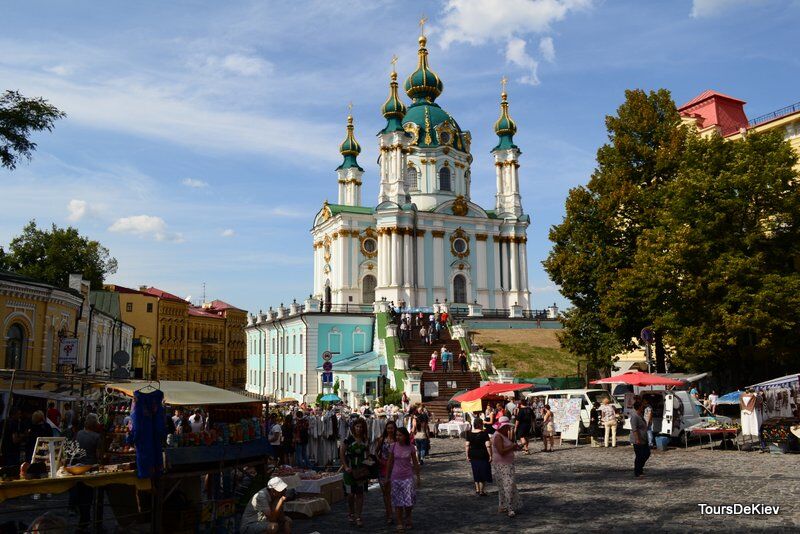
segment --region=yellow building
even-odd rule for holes
[[[145,377],[167,380],[189,380],[225,388],[243,388],[246,376],[246,347],[245,340],[246,312],[219,300],[198,307],[175,295],[154,287],[141,287],[137,290],[116,286],[106,286],[111,290],[119,292],[123,320],[135,326],[139,337],[134,349],[134,366],[146,358],[150,362],[144,370]]]
[[[716,133],[730,140],[740,139],[749,132],[781,131],[796,153],[800,156],[800,102],[749,120],[743,108],[746,102],[715,91],[708,90],[678,108],[684,122],[693,125],[703,137]],[[796,167],[800,170],[800,161]]]
[[[35,371],[57,372],[66,368],[60,368],[58,361],[61,339],[77,338],[77,322],[80,316],[84,296],[79,291],[56,287],[37,280],[6,271],[0,271],[0,331],[2,335],[0,346],[0,365],[5,369],[17,369]],[[70,353],[78,351],[74,349]]]

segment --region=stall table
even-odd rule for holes
[[[688,434],[694,435],[700,437],[701,443],[701,448],[703,448],[703,436],[708,436],[711,449],[713,450],[713,440],[716,438],[720,438],[725,449],[727,450],[726,437],[731,436],[735,441],[737,449],[741,451],[737,437],[740,430],[733,428],[729,428],[725,429],[721,428],[699,428],[697,429],[690,429],[686,430],[685,446],[688,448]]]
[[[310,496],[319,496],[323,498],[330,504],[334,504],[344,499],[343,486],[342,487],[343,476],[342,472],[337,474],[319,479],[301,479],[295,489],[298,494],[306,494]]]
[[[135,471],[124,471],[122,472],[75,475],[60,477],[0,482],[0,502],[13,498],[36,494],[56,494],[65,492],[80,482],[94,488],[117,484],[134,486],[138,490],[151,490],[150,479],[138,479]]]
[[[458,437],[462,436],[464,432],[468,431],[470,428],[470,424],[465,422],[458,422],[453,421],[446,423],[440,423],[437,428],[439,434],[443,433],[451,437]]]

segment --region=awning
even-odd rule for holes
[[[80,395],[71,395],[64,393],[50,391],[31,389],[15,389],[11,392],[15,396],[22,396],[40,398],[57,401],[68,402],[75,402],[81,400]],[[2,390],[0,394],[8,394],[10,390]]]
[[[165,403],[175,406],[198,406],[253,403],[261,403],[263,400],[250,398],[227,390],[194,382],[181,381],[133,381],[124,383],[112,383],[107,385],[107,389],[119,391],[132,397],[134,392],[149,384],[163,392]]]
[[[657,385],[670,386],[682,386],[686,384],[683,381],[652,374],[640,372],[628,372],[622,374],[592,381],[591,384],[613,384],[622,383],[637,386],[653,386]]]
[[[451,399],[463,403],[467,401],[471,401],[481,399],[490,395],[497,395],[509,392],[531,388],[533,384],[516,384],[494,383],[490,382],[490,383],[457,396]]]
[[[795,373],[795,374],[788,375],[749,386],[749,388],[761,389],[780,388],[788,388],[792,389],[800,387],[800,374]]]
[[[717,405],[724,404],[733,404],[731,405],[739,404],[740,398],[744,392],[739,390],[732,392],[728,393],[719,397],[716,403]]]

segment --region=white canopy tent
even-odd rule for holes
[[[129,396],[133,397],[135,391],[139,390],[149,385],[160,390],[164,393],[164,400],[166,404],[177,406],[198,406],[253,403],[259,403],[263,401],[226,390],[194,382],[182,381],[136,381],[120,383],[113,383],[106,385],[106,389],[121,392]]]

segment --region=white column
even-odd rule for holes
[[[349,281],[351,265],[351,246],[350,248],[351,238],[347,229],[344,229],[340,231],[339,239],[342,256],[342,266],[340,279],[341,281],[340,288],[344,288],[350,286]],[[345,299],[340,302],[344,303]],[[345,297],[339,297],[343,299]]]
[[[510,290],[511,286],[510,269],[510,256],[509,245],[507,240],[501,242],[501,247],[503,255],[504,275],[504,280],[505,288]]]
[[[351,287],[358,287],[359,283],[359,256],[360,240],[357,234],[353,236],[350,242],[350,252],[352,269],[351,270],[351,281],[350,283]],[[351,231],[355,234],[357,231]]]
[[[412,238],[411,231],[407,229],[403,234],[404,256],[404,285],[411,286],[413,279],[413,271]]]
[[[482,290],[487,288],[487,257],[486,240],[478,240],[476,243],[476,264],[472,267],[477,270],[477,274],[476,278],[477,282],[477,289]]]
[[[392,255],[390,267],[390,286],[397,286],[400,282],[400,274],[398,270],[399,266],[400,253],[400,249],[398,241],[398,235],[396,229],[391,233],[390,244],[390,248],[392,252]]]
[[[391,251],[389,237],[388,233],[382,232],[379,236],[379,252],[378,256],[379,260],[379,274],[378,287],[387,287],[390,283],[389,268],[391,256]]]
[[[523,291],[529,291],[528,280],[527,258],[526,241],[524,240],[519,244],[520,250],[520,266],[521,276],[520,289]]]
[[[443,237],[441,237],[434,235],[433,240],[433,255],[434,287],[444,287],[444,272],[443,249]]]
[[[416,236],[417,270],[417,287],[424,289],[426,284],[424,269],[424,234]]]
[[[495,291],[499,290],[501,286],[500,281],[500,255],[501,251],[500,242],[494,239],[499,236],[493,236],[493,242],[492,244],[494,252],[493,256],[494,268],[494,286],[492,289]],[[495,304],[499,308],[501,307],[499,303]]]
[[[513,238],[509,243],[510,255],[510,260],[509,265],[510,269],[511,291],[518,291],[519,287],[519,273],[518,250],[518,245]]]
[[[496,210],[500,214],[501,200],[503,192],[502,181],[502,166],[499,161],[495,163],[496,175]]]

